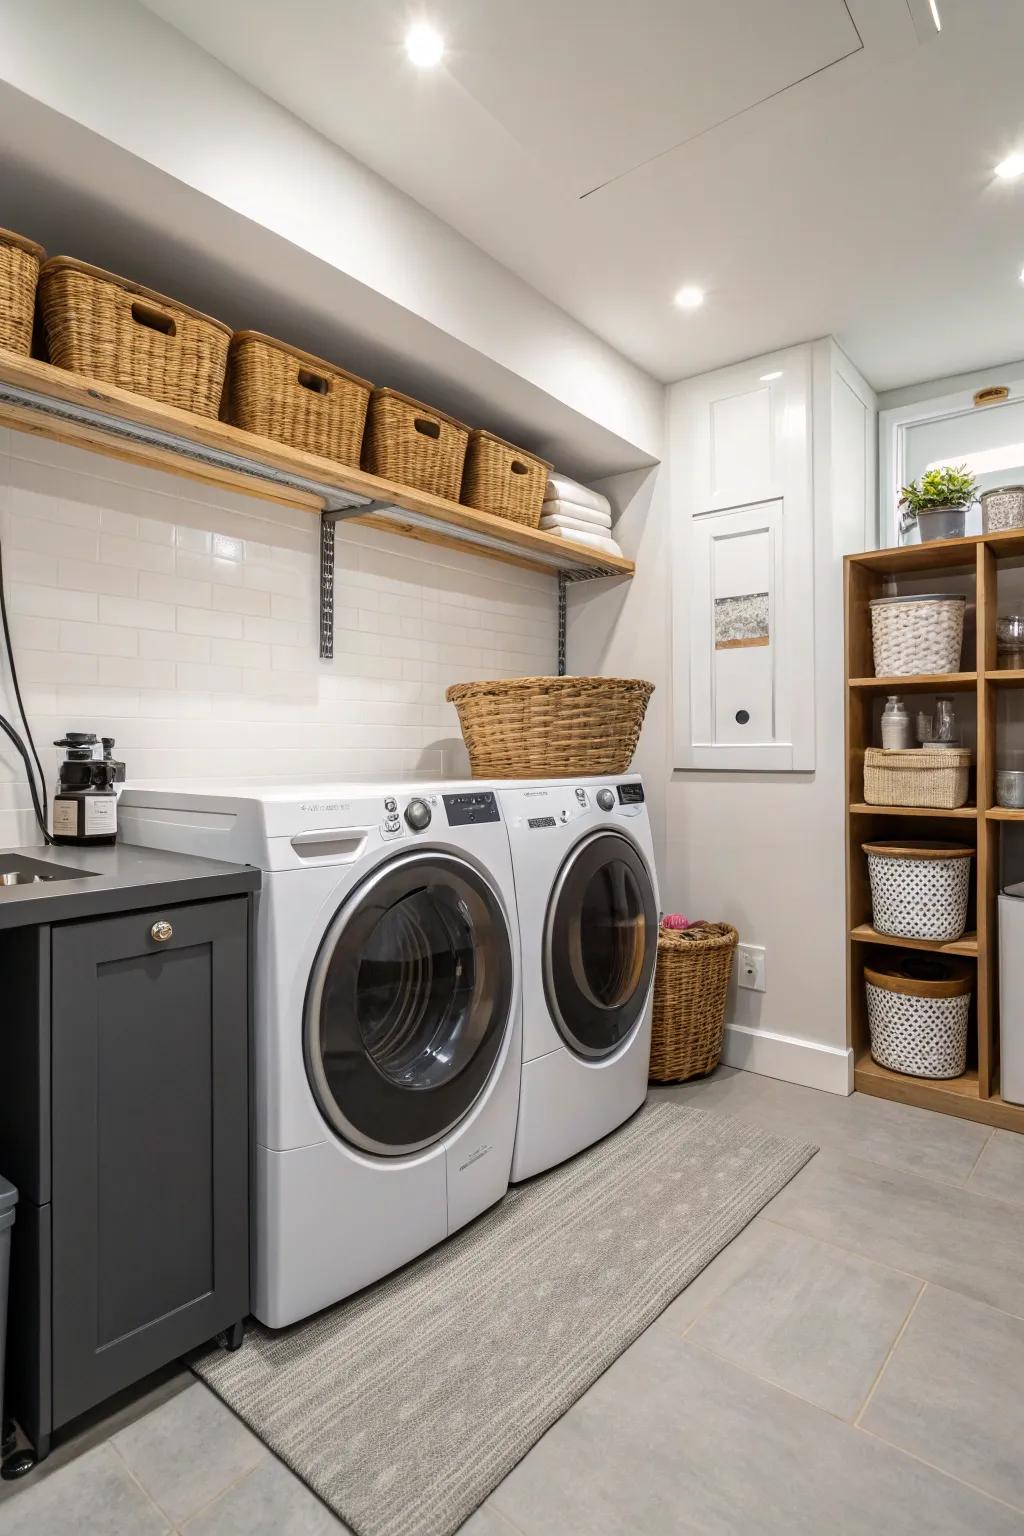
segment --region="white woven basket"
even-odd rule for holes
[[[931,963],[936,967],[936,980],[926,979],[927,962],[919,962],[917,966],[865,969],[866,998],[872,1058],[888,1069],[924,1078],[945,1079],[961,1076],[966,1068],[968,1025],[972,979],[967,968],[945,967],[939,961]],[[900,975],[900,970],[919,970],[921,975]]]
[[[912,598],[904,597],[873,600],[870,605],[875,673],[877,677],[956,673],[960,667],[966,601],[965,597],[930,594]]]
[[[959,845],[909,841],[902,843],[865,843],[862,850],[867,854],[873,912],[873,925],[877,932],[894,936],[951,942],[959,938],[966,928],[972,851]]]
[[[992,489],[983,493],[980,498],[983,512],[983,526],[985,532],[995,532],[1024,527],[1024,487],[1016,485]]]

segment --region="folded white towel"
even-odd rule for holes
[[[558,535],[565,533],[579,533],[602,539],[611,539],[609,530],[577,522],[571,519],[561,517],[556,520],[542,520],[539,526],[542,531]]]
[[[551,471],[548,476],[545,500],[565,500],[588,508],[594,511],[603,512],[610,515],[611,505],[606,497],[563,475]]]
[[[610,513],[596,511],[578,504],[559,499],[554,499],[542,503],[542,518],[549,517],[565,516],[576,522],[599,529],[610,529],[612,525]]]
[[[560,527],[550,530],[553,534],[565,540],[588,546],[604,553],[621,556],[623,551],[613,539],[604,537],[592,532],[569,528]]]

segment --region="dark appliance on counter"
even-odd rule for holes
[[[125,781],[125,764],[113,758],[114,738],[79,732],[69,732],[53,745],[65,749],[65,756],[59,767],[59,779],[53,802],[52,823],[54,843],[83,845],[114,844],[117,834],[117,784]]]

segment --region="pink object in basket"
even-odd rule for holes
[[[701,924],[705,920],[697,920],[691,921],[681,914],[668,914],[661,919],[661,927],[667,930],[684,930]]]

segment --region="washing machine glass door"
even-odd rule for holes
[[[442,1136],[464,1117],[483,1089],[499,1055],[509,1022],[513,991],[513,949],[506,916],[498,894],[473,866],[453,855],[423,849],[388,861],[352,893],[330,924],[311,973],[305,1013],[305,1051],[308,1076],[320,1110],[333,1129],[357,1147],[381,1155],[397,1155],[421,1149]]]
[[[556,879],[548,909],[544,951],[545,991],[554,1022],[568,1045],[584,1057],[602,1057],[615,1051],[638,1023],[649,995],[656,960],[658,915],[651,876],[633,841],[617,833],[601,831],[580,842],[569,854]]]

